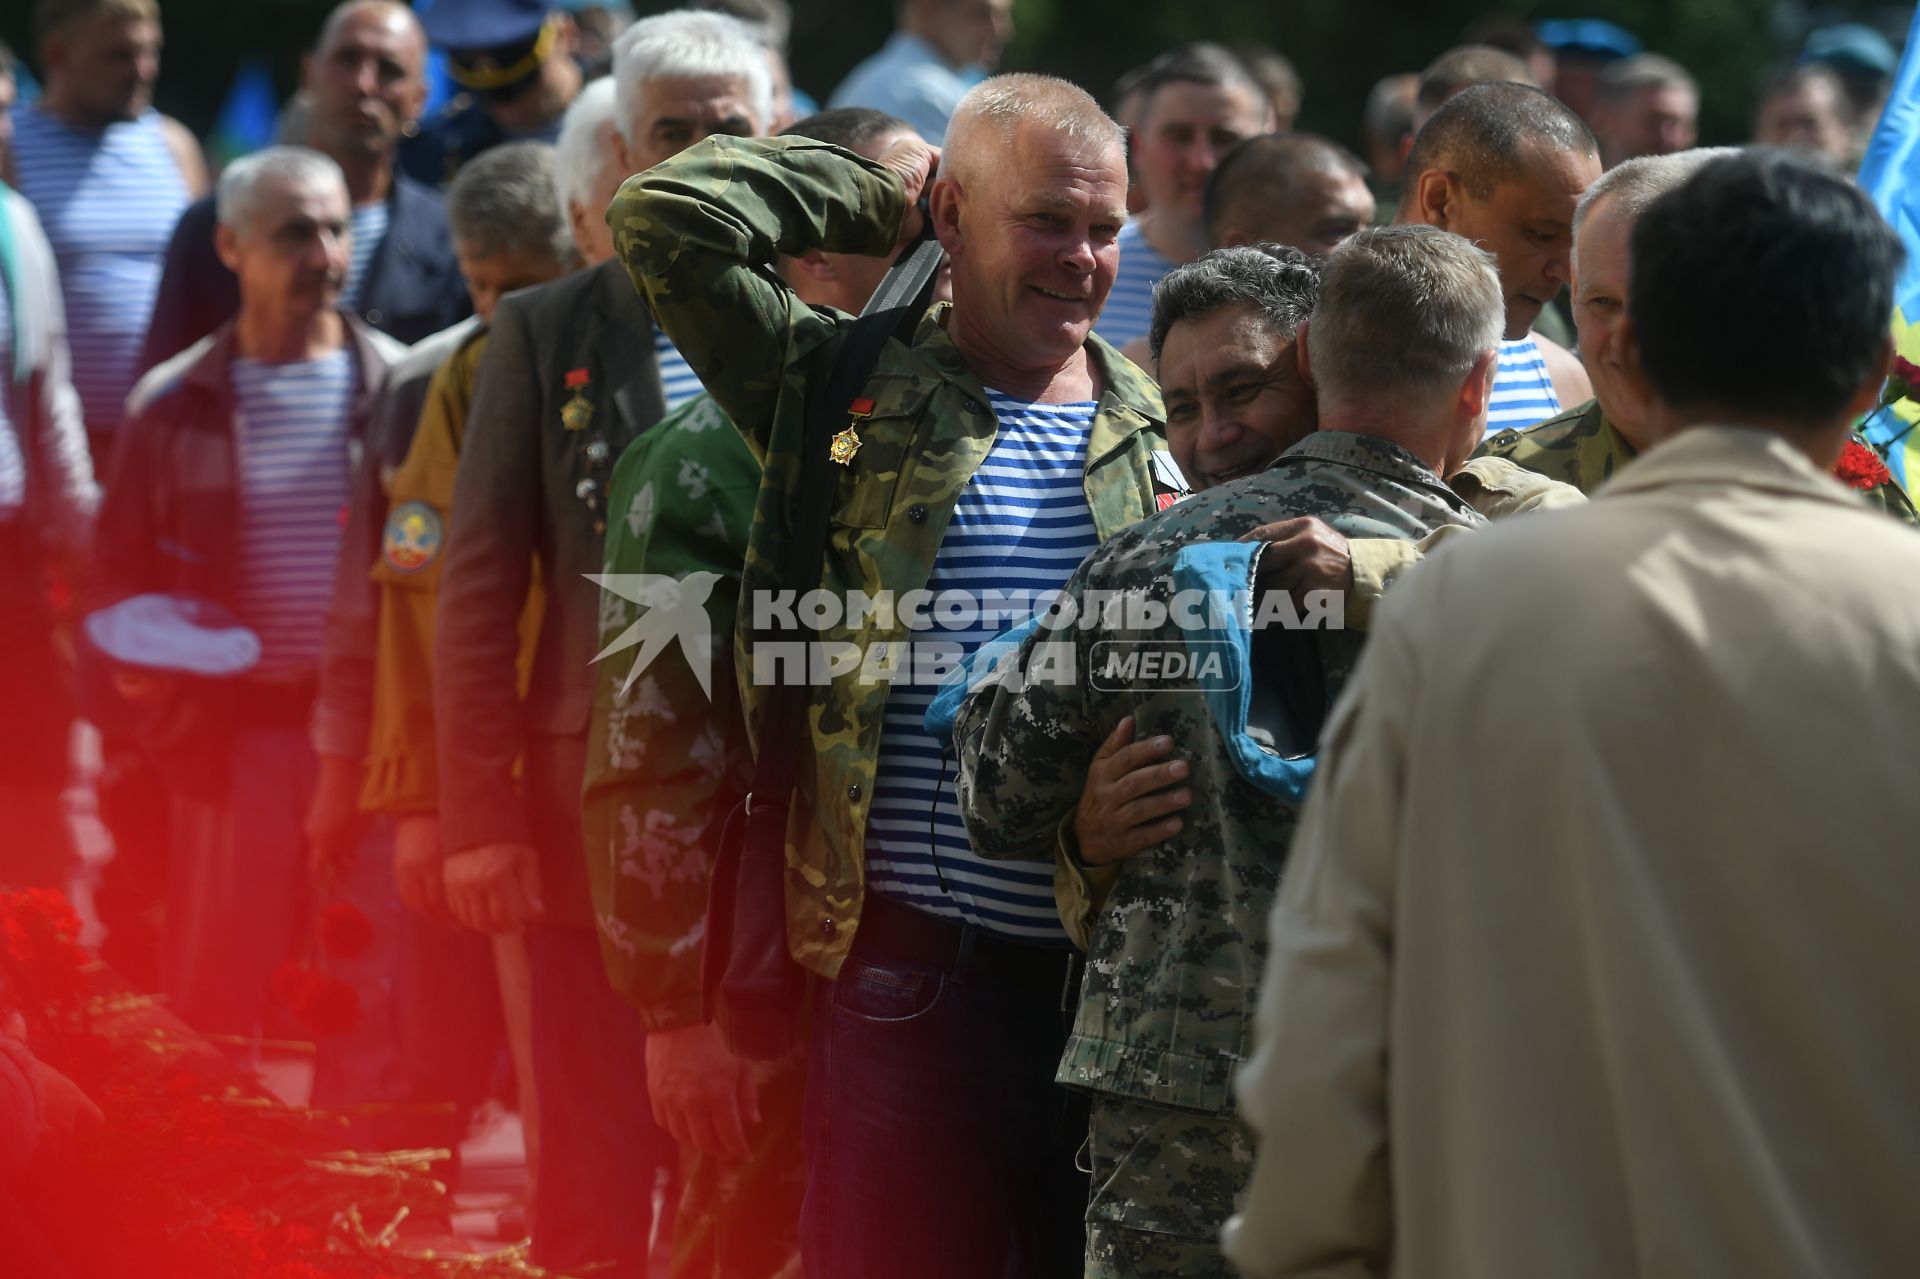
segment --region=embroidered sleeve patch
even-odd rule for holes
[[[429,503],[413,500],[398,504],[391,511],[382,537],[382,557],[388,568],[401,575],[411,575],[426,569],[439,557],[444,545],[444,524],[440,512]]]

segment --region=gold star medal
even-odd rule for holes
[[[561,408],[562,427],[569,432],[583,432],[590,424],[594,409],[586,394],[591,379],[587,369],[582,368],[567,371],[565,385],[573,391],[573,397]]]
[[[833,437],[830,443],[829,457],[832,461],[841,465],[850,465],[862,444],[856,428],[858,422],[870,416],[875,405],[871,399],[861,398],[855,400],[850,407],[851,420],[847,428]]]

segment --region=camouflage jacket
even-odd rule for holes
[[[772,270],[778,258],[816,248],[831,252],[884,254],[896,243],[905,201],[899,180],[875,163],[813,140],[713,137],[626,181],[608,214],[618,252],[661,326],[744,436],[763,469],[743,575],[741,606],[777,589],[810,381],[830,371],[850,319],[801,303]],[[947,336],[944,305],[925,316],[910,345],[889,342],[863,392],[872,409],[857,422],[858,449],[839,472],[820,587],[841,602],[857,591],[903,595],[925,587],[957,498],[994,442],[998,427],[984,388]],[[818,636],[826,644],[850,645],[864,656],[859,667],[814,686],[809,717],[815,729],[802,750],[788,843],[788,936],[795,959],[824,977],[835,977],[853,939],[864,890],[864,841],[889,682],[867,665],[911,637],[904,606],[884,612],[844,612]],[[1096,337],[1087,341],[1104,387],[1088,441],[1084,488],[1097,534],[1104,540],[1157,509],[1169,475],[1160,394],[1147,377]],[[763,701],[743,626],[738,664],[752,732]]]
[[[1226,1114],[1234,1070],[1248,1052],[1253,999],[1266,951],[1266,921],[1297,816],[1296,806],[1241,779],[1200,693],[1153,679],[1144,663],[1095,690],[1085,676],[1115,647],[1169,651],[1184,647],[1176,609],[1159,618],[1109,608],[1096,623],[1061,632],[1040,628],[1023,644],[1017,661],[1052,660],[1079,678],[985,683],[970,695],[955,726],[960,806],[975,847],[986,857],[1050,859],[1058,832],[1070,819],[1095,750],[1123,716],[1135,715],[1138,735],[1169,734],[1190,766],[1191,804],[1179,835],[1121,864],[1092,927],[1085,982],[1059,1076],[1062,1083],[1165,1105]],[[1067,593],[1084,608],[1101,600],[1172,602],[1174,560],[1186,544],[1235,538],[1263,524],[1296,516],[1315,515],[1349,537],[1419,538],[1444,525],[1480,526],[1483,518],[1412,455],[1388,442],[1344,432],[1309,435],[1262,474],[1206,491],[1109,541],[1076,570]],[[1278,631],[1269,658],[1256,657],[1304,711],[1296,723],[1307,742],[1351,669],[1363,638],[1357,631]],[[1065,662],[1044,652],[1049,643],[1071,646]]]
[[[1588,494],[1637,456],[1636,450],[1606,418],[1596,398],[1529,429],[1500,431],[1485,441],[1475,456],[1503,458],[1529,470],[1569,484]],[[1862,501],[1908,524],[1920,524],[1920,514],[1898,482],[1891,478],[1860,491]],[[1871,447],[1859,436],[1853,437],[1864,447]]]
[[[583,827],[588,879],[602,952],[613,986],[637,1008],[648,1031],[696,1024],[702,1019],[700,969],[713,837],[747,783],[748,755],[730,654],[740,576],[760,470],[735,429],[709,397],[700,396],[680,406],[629,445],[616,464],[609,490],[605,573],[599,617],[600,650],[590,719],[583,792]],[[686,580],[698,572],[715,578],[704,603],[714,642],[706,655],[705,686],[682,645],[636,646],[626,632],[642,615],[632,575],[647,574]],[[647,664],[630,682],[634,664],[644,652]]]

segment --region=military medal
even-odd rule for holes
[[[593,406],[585,396],[591,378],[586,368],[570,369],[565,376],[565,385],[573,391],[573,397],[562,407],[561,414],[562,426],[569,432],[580,432],[589,427],[593,414]]]
[[[833,437],[830,443],[829,457],[833,462],[849,466],[862,444],[856,428],[859,421],[870,417],[874,408],[874,401],[867,398],[858,398],[850,405],[850,422],[847,428]]]

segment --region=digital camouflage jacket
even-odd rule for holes
[[[805,305],[778,279],[776,260],[814,247],[828,252],[884,254],[896,243],[906,200],[898,179],[875,163],[811,139],[713,137],[626,181],[608,214],[618,253],[656,318],[764,465],[742,581],[739,669],[751,732],[757,732],[765,684],[756,686],[748,634],[755,594],[778,586],[810,383],[829,373],[851,319]],[[995,440],[997,423],[984,388],[947,336],[945,306],[925,316],[910,343],[888,342],[864,390],[857,448],[839,471],[819,587],[841,603],[853,592],[901,596],[924,588],[958,496]],[[788,937],[795,959],[826,978],[836,976],[857,926],[864,888],[864,842],[889,679],[877,671],[912,633],[904,623],[904,605],[892,610],[846,611],[820,628],[820,640],[861,654],[859,666],[814,686],[788,838]],[[1086,455],[1084,492],[1102,540],[1155,511],[1168,494],[1163,411],[1157,388],[1112,348],[1090,336],[1087,346],[1104,386]]]
[[[1190,765],[1191,804],[1178,835],[1118,866],[1103,906],[1093,918],[1085,982],[1059,1076],[1061,1083],[1168,1106],[1227,1114],[1233,1072],[1249,1051],[1254,995],[1266,954],[1266,922],[1297,817],[1296,805],[1241,779],[1203,696],[1190,681],[1153,679],[1144,664],[1092,687],[1087,676],[1116,649],[1175,651],[1186,646],[1177,608],[1157,619],[1124,607],[1087,626],[1035,631],[1018,654],[1021,670],[1050,642],[1070,645],[1073,678],[984,683],[970,695],[955,724],[960,806],[975,848],[987,857],[1047,860],[1079,797],[1094,752],[1123,716],[1134,714],[1139,738],[1166,733]],[[1401,447],[1372,437],[1323,430],[1292,446],[1267,472],[1201,493],[1106,543],[1076,570],[1067,592],[1082,607],[1113,598],[1173,603],[1174,563],[1182,548],[1198,542],[1232,540],[1265,523],[1314,515],[1350,538],[1418,539],[1443,526],[1485,523],[1468,503]],[[1263,680],[1282,686],[1296,733],[1307,749],[1360,651],[1361,632],[1332,628],[1264,633],[1253,649]]]

